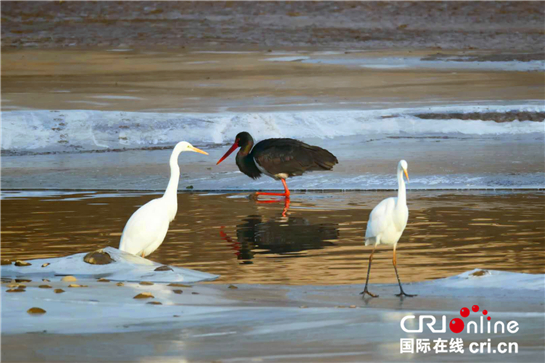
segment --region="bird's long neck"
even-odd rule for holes
[[[180,169],[178,163],[178,157],[181,151],[175,149],[172,153],[169,161],[171,174],[170,179],[168,185],[164,194],[164,198],[168,200],[172,200],[177,201],[177,193],[180,175]]]
[[[254,145],[253,139],[251,140],[250,140],[246,143],[243,145],[241,145],[240,149],[237,154],[237,155],[244,156],[248,156],[251,152],[252,149]]]
[[[252,140],[241,147],[236,156],[236,163],[240,171],[246,175],[252,178],[257,178],[261,175],[261,171],[257,167],[254,160],[252,152],[253,140]]]
[[[399,168],[397,173],[398,185],[398,195],[397,206],[401,206],[406,205],[406,188],[405,183],[403,177],[403,169]]]
[[[236,163],[240,171],[246,175],[254,179],[260,177],[261,171],[257,167],[254,160],[252,155],[248,153],[249,154],[245,154],[238,152],[236,158]]]

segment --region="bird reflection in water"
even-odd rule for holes
[[[276,199],[268,200],[261,201],[257,200],[258,194],[256,193],[252,193],[254,194],[250,194],[249,198],[255,200],[257,204],[261,204],[276,203],[281,201],[280,199]],[[290,199],[285,197],[284,202],[284,207],[282,213],[282,217],[287,217],[287,213],[289,209],[290,205]]]
[[[315,224],[311,224],[307,219],[298,217],[280,217],[265,221],[263,221],[263,217],[259,215],[250,215],[242,220],[242,223],[236,226],[236,240],[230,237],[222,226],[220,230],[220,235],[222,239],[229,243],[238,259],[244,264],[251,264],[255,254],[267,254],[272,253],[280,255],[289,254],[307,250],[320,249],[329,246],[334,246],[333,240],[337,240],[339,236],[338,225],[333,223]]]

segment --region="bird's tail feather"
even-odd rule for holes
[[[313,158],[317,166],[318,166],[322,169],[327,170],[331,170],[335,164],[338,164],[338,159],[329,151],[319,147],[313,146],[311,149],[313,154]]]

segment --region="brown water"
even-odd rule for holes
[[[295,194],[286,217],[282,217],[284,203],[257,204],[241,194],[180,193],[178,214],[160,248],[148,257],[154,261],[222,275],[218,282],[300,284],[330,284],[363,283],[370,249],[362,244],[370,208],[393,192],[355,192],[351,193],[321,193]],[[544,193],[540,191],[525,192],[451,192],[409,191],[410,216],[408,226],[398,246],[398,265],[402,281],[417,281],[446,277],[476,268],[482,268],[531,273],[543,273],[545,265]],[[2,203],[2,258],[23,259],[59,257],[107,246],[117,247],[125,222],[139,206],[156,197],[156,193],[73,192],[69,193],[17,192],[4,191]],[[387,247],[380,247],[375,255],[371,277],[372,283],[395,283],[395,277],[391,262],[392,250]]]

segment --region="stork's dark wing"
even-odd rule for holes
[[[328,151],[316,146],[312,146],[297,140],[291,139],[267,139],[256,144],[252,150],[251,154],[258,164],[270,174],[274,175],[283,173],[291,176],[302,175],[305,171],[320,170],[331,170],[338,161],[336,157]]]

